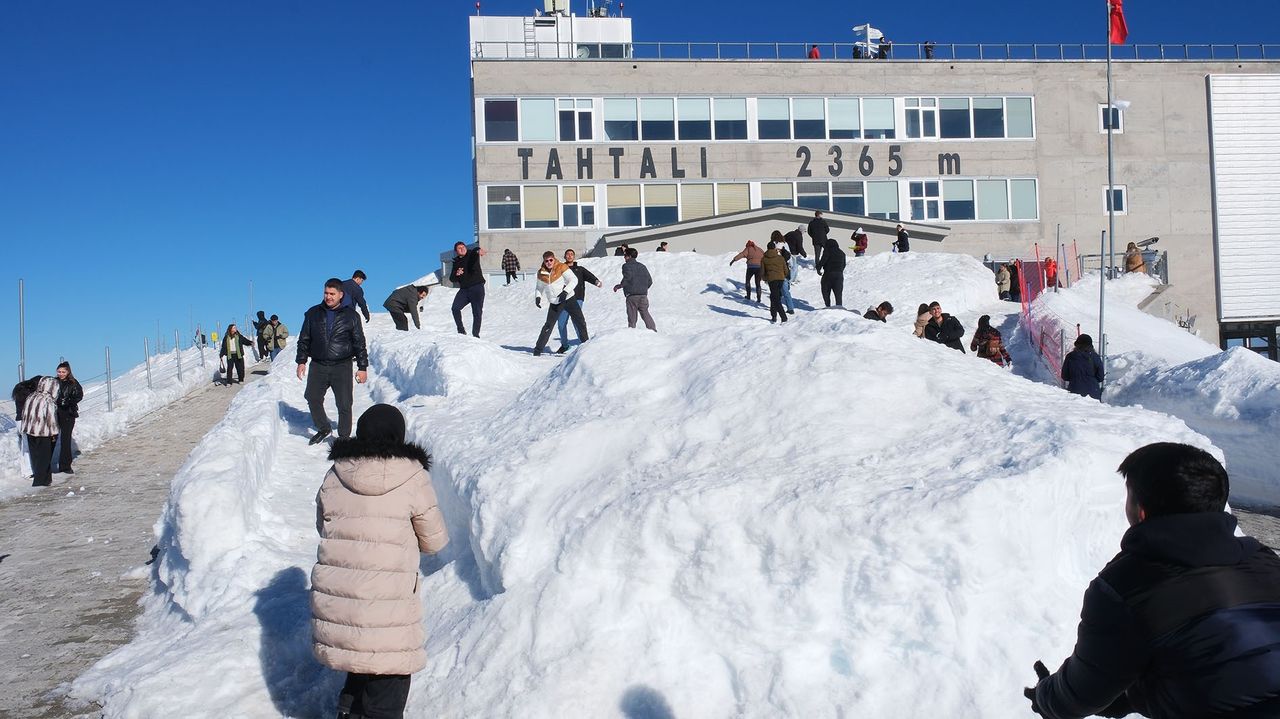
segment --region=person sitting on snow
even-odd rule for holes
[[[1038,684],[1023,691],[1036,714],[1054,719],[1091,716],[1211,717],[1256,718],[1280,716],[1280,557],[1249,536],[1235,536],[1237,520],[1226,511],[1230,479],[1221,464],[1205,450],[1183,444],[1158,443],[1145,446],[1128,455],[1119,467],[1127,492],[1124,510],[1130,526],[1121,540],[1120,551],[1092,581],[1084,595],[1077,640],[1072,654],[1052,676],[1041,662],[1034,663]]]
[[[952,315],[942,312],[939,303],[935,301],[929,304],[930,319],[924,327],[924,338],[940,343],[964,353],[964,347],[961,341],[965,330],[961,323]]]
[[[864,315],[865,319],[883,322],[887,322],[887,317],[893,313],[894,309],[891,303],[887,301],[883,301],[878,306],[869,308]]]

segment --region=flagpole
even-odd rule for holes
[[[1106,203],[1108,211],[1108,238],[1109,247],[1106,259],[1107,269],[1103,276],[1104,280],[1110,277],[1114,269],[1114,237],[1115,233],[1114,220],[1114,161],[1113,146],[1114,116],[1112,86],[1111,0],[1106,0],[1107,14],[1107,50],[1106,61],[1107,101],[1105,112],[1107,131],[1107,162],[1108,184]],[[1102,324],[1103,311],[1101,305],[1105,293],[1100,290],[1099,327],[1100,354],[1105,368],[1106,350],[1106,342]]]

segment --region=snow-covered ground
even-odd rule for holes
[[[84,397],[74,432],[75,446],[82,452],[90,451],[110,439],[120,435],[136,420],[184,396],[195,388],[210,383],[216,375],[218,365],[217,348],[205,347],[202,367],[200,348],[192,347],[181,351],[182,379],[178,378],[178,360],[172,351],[151,358],[152,387],[148,389],[145,362],[112,378],[112,411],[107,412],[107,387],[105,379],[83,383]],[[7,400],[0,415],[0,500],[34,490],[30,487],[31,469],[26,455],[19,450],[19,432],[12,415],[13,403]],[[42,374],[52,374],[55,368],[50,368]]]
[[[1113,404],[1140,406],[1177,416],[1223,451],[1231,480],[1233,500],[1249,504],[1280,505],[1280,474],[1275,443],[1280,434],[1280,365],[1241,347],[1225,352],[1164,320],[1137,310],[1138,303],[1148,295],[1155,281],[1144,275],[1128,275],[1108,284],[1106,314],[1108,344],[1106,402]],[[1098,278],[1090,276],[1070,290],[1043,295],[1032,312],[1048,311],[1073,323],[1080,323],[1083,331],[1097,336]],[[1074,325],[1066,336],[1074,337]]]
[[[1097,403],[1020,375],[1047,376],[1022,344],[1012,342],[1017,373],[911,336],[916,305],[937,299],[972,331],[981,313],[1012,335],[1016,305],[998,302],[990,272],[969,257],[936,254],[882,255],[850,261],[844,309],[822,310],[816,275],[803,270],[793,321],[771,326],[765,307],[741,299],[741,264],[729,269],[728,256],[645,254],[655,282],[650,301],[660,334],[625,328],[619,257],[583,261],[606,285],[588,289],[585,311],[593,339],[563,357],[529,354],[544,313],[533,305],[533,283],[489,284],[482,339],[455,335],[448,309],[453,292],[436,288],[425,303],[424,332],[396,333],[384,314],[369,325],[372,380],[357,391],[356,413],[375,401],[396,402],[407,414],[410,435],[435,454],[432,475],[454,539],[442,556],[423,560],[429,666],[413,680],[409,717],[1025,716],[1034,659],[1056,666],[1072,647],[1082,590],[1115,551],[1124,528],[1122,480],[1113,471],[1127,452],[1152,441],[1185,441],[1223,453],[1177,418],[1140,408]],[[311,659],[307,580],[315,553],[314,496],[328,465],[323,447],[311,447],[303,386],[284,362],[241,394],[179,472],[157,529],[161,552],[135,642],[109,656],[73,685],[73,697],[105,702],[104,717],[320,717],[330,715],[342,678]],[[862,310],[887,298],[898,310],[885,325],[861,319]],[[1112,318],[1113,347],[1125,320]]]

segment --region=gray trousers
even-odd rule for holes
[[[650,330],[656,331],[656,326],[652,317],[649,312],[649,301],[647,295],[628,295],[626,298],[626,305],[628,324],[629,328],[635,328],[637,323],[637,316],[642,317],[646,327]]]
[[[338,413],[338,437],[343,438],[350,437],[352,425],[353,383],[352,362],[350,360],[334,364],[321,364],[311,361],[307,374],[307,382],[304,396],[307,401],[315,428],[320,432],[332,432],[332,426],[325,411],[324,402],[327,391],[332,387]]]

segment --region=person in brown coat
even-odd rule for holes
[[[1126,273],[1146,273],[1145,261],[1141,249],[1137,247],[1136,243],[1129,242],[1124,256]]]
[[[752,241],[748,239],[743,250],[733,257],[730,263],[732,265],[741,259],[745,259],[747,264],[745,283],[746,299],[750,302],[751,288],[751,279],[755,277],[757,303],[761,302],[761,263],[765,252]]]
[[[918,309],[917,316],[914,326],[914,332],[915,336],[923,338],[926,325],[928,324],[932,317],[930,306],[927,304],[921,304]]]
[[[783,323],[787,322],[787,311],[783,304],[783,285],[789,279],[790,273],[787,261],[783,258],[778,249],[775,241],[769,241],[767,245],[767,249],[761,260],[761,267],[764,280],[770,287],[770,306],[771,322],[776,323],[780,315]]]
[[[428,473],[430,457],[421,447],[405,442],[405,420],[398,408],[378,403],[358,419],[355,439],[337,439],[328,457],[334,462],[317,494],[318,559],[311,576],[313,652],[323,665],[349,673],[339,698],[338,719],[402,718],[411,676],[426,665],[418,576],[419,553],[438,553],[448,542],[447,530]]]

